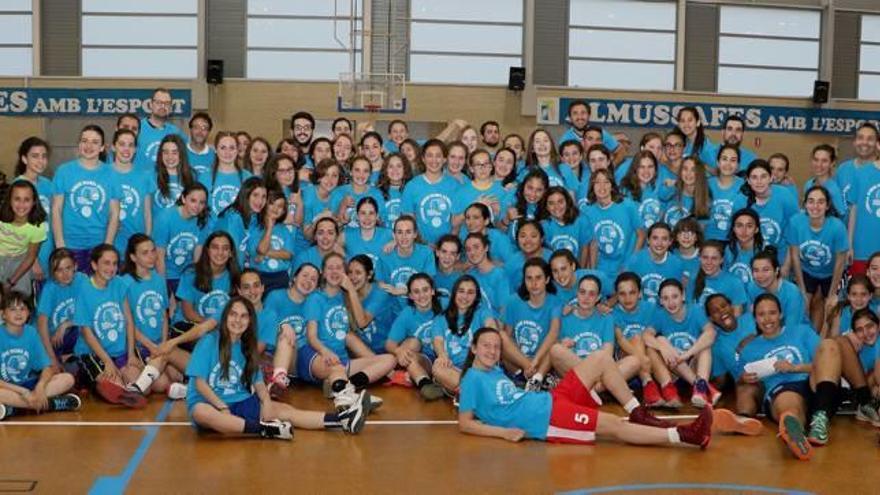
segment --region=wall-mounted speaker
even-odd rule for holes
[[[224,64],[223,60],[215,59],[207,60],[206,76],[207,82],[214,85],[222,84],[224,75]]]
[[[816,80],[814,83],[814,86],[812,98],[813,102],[817,104],[823,104],[828,102],[829,98],[830,83],[827,81]]]
[[[524,67],[510,67],[509,74],[509,78],[508,89],[514,91],[520,91],[524,90],[525,86],[526,70]]]

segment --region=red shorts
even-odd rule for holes
[[[865,275],[867,270],[868,264],[868,260],[853,260],[852,264],[850,265],[849,270],[850,275]]]
[[[598,408],[601,404],[599,397],[592,391],[587,390],[573,371],[569,371],[560,383],[551,393],[553,400],[550,421],[547,432],[546,441],[556,443],[593,444],[595,439],[595,433],[598,422]]]

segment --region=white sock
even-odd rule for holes
[[[179,400],[185,398],[187,394],[187,386],[182,383],[175,382],[170,385],[167,394],[170,399],[175,400]]]
[[[535,373],[532,377],[531,379],[539,382],[543,381],[543,375],[540,373]]]
[[[159,369],[147,363],[141,373],[134,383],[134,384],[142,393],[146,393],[154,382],[160,375]]]
[[[634,397],[633,397],[625,404],[623,406],[627,413],[632,413],[633,410],[639,407],[639,401]]]
[[[667,428],[668,441],[672,444],[677,444],[681,443],[681,441],[677,428],[673,427],[671,428]]]

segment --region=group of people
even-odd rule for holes
[[[823,143],[811,150],[810,179],[800,187],[789,178],[789,158],[779,152],[762,159],[743,145],[744,120],[729,115],[718,143],[711,142],[697,108],[682,107],[670,132],[644,134],[634,150],[591,122],[589,103],[575,100],[568,109],[569,128],[558,141],[545,129],[503,136],[498,122],[488,121],[475,128],[458,119],[430,140],[412,139],[405,121],[392,120],[385,134],[337,117],[329,137],[314,137],[315,117],[304,111],[292,115],[290,135],[275,145],[245,132],[215,131],[208,113],[193,114],[187,134],[169,122],[170,93],[157,89],[148,116],[121,115],[111,138],[93,124],[81,130],[77,156],[45,177],[51,146],[36,136],[21,142],[15,176],[0,209],[0,277],[4,287],[0,333],[0,419],[29,411],[76,410],[82,402],[71,390],[88,386],[109,402],[142,408],[151,392],[186,400],[192,422],[201,430],[291,439],[294,427],[359,432],[382,400],[366,391],[372,383],[389,381],[412,389],[427,401],[449,397],[457,404],[462,432],[505,438],[592,443],[596,433],[636,444],[709,444],[712,429],[750,434],[761,432],[760,413],[778,422],[780,434],[797,458],[809,459],[813,446],[826,444],[845,380],[859,420],[880,426],[877,336],[880,273],[878,129],[866,123],[855,133],[855,157],[837,164],[836,148]],[[331,412],[297,410],[282,400],[292,380],[321,386],[334,405]],[[681,408],[685,399],[702,411],[694,422],[680,426],[654,417],[649,408]],[[602,391],[619,401],[628,413],[628,422],[599,410]],[[714,408],[726,390],[735,411]]]

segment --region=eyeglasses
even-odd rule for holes
[[[157,106],[163,106],[170,107],[173,101],[169,100],[154,100],[156,99],[152,100],[152,105]]]
[[[680,149],[684,149],[684,144],[680,143],[666,143],[665,142],[664,147],[669,148]]]
[[[310,131],[312,130],[312,126],[308,125],[296,125],[294,126],[293,127],[294,131],[299,132],[305,132]]]

